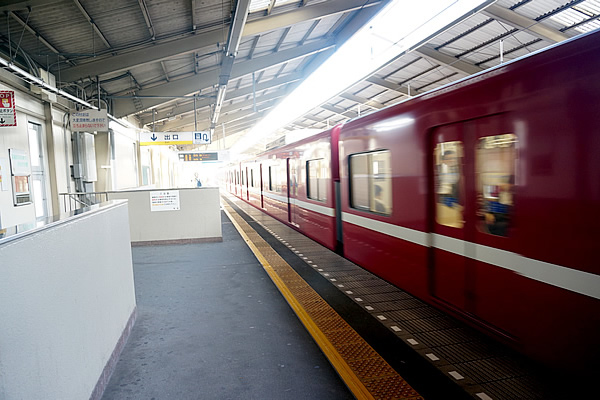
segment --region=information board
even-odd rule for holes
[[[180,210],[180,198],[178,190],[171,190],[169,191],[151,191],[150,196],[151,212],[160,211],[173,211]]]
[[[180,161],[194,161],[198,162],[207,161],[217,161],[219,160],[217,152],[195,152],[191,153],[179,153],[178,155]]]
[[[90,109],[88,110],[71,112],[70,116],[71,128],[73,132],[108,132],[108,115],[106,109],[96,110]]]

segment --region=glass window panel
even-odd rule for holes
[[[502,135],[490,136],[481,138],[478,143],[476,153],[476,171],[478,202],[478,227],[480,231],[494,235],[507,237],[512,220],[514,201],[514,194],[517,153],[516,148],[518,142],[515,134],[504,134]]]
[[[463,211],[464,207],[461,191],[463,179],[462,169],[463,145],[461,141],[452,141],[450,142],[438,143],[434,151],[435,170],[436,204],[436,221],[441,225],[458,228],[462,228],[464,223]]]
[[[39,125],[29,123],[28,128],[29,139],[30,161],[32,167],[41,167],[40,150],[40,144]]]
[[[368,186],[369,178],[369,173],[368,154],[363,154],[361,155],[354,155],[350,157],[350,179],[351,201],[351,206],[358,209],[369,210],[369,193]]]
[[[38,179],[35,179],[32,181],[33,185],[33,196],[35,208],[36,218],[44,216],[44,205],[43,196],[42,181]]]
[[[378,152],[370,154],[372,177],[370,191],[371,189],[371,198],[370,207],[371,211],[383,214],[390,215],[392,208],[391,174],[391,162],[389,150],[384,152]]]
[[[320,201],[325,201],[326,199],[327,171],[325,171],[325,163],[323,159],[313,160],[307,161],[307,196],[308,198]]]
[[[391,215],[392,209],[392,192],[391,157],[389,151],[381,151],[354,155],[350,157],[351,185],[351,207],[359,209],[366,210],[385,215]]]

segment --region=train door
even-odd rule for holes
[[[492,325],[512,331],[506,316],[508,310],[514,309],[519,289],[515,282],[515,275],[508,269],[486,263],[491,251],[494,256],[513,250],[510,238],[513,226],[513,202],[517,155],[516,150],[517,138],[511,131],[508,118],[498,115],[441,127],[434,132],[433,141],[434,200],[433,243],[433,279],[432,286],[434,296],[481,319]]]
[[[288,167],[289,207],[290,212],[289,217],[289,222],[295,226],[299,226],[297,221],[298,217],[298,208],[297,204],[298,190],[298,160],[296,159],[288,158]]]
[[[259,179],[260,201],[260,205],[264,210],[264,201],[263,184],[264,186],[263,177],[263,167],[262,162],[259,166],[259,175],[260,175]]]
[[[249,191],[250,193],[249,187],[249,183],[250,179],[249,174],[249,170],[247,166],[245,169],[245,184],[246,196],[246,200],[249,201],[250,199],[250,198]]]
[[[465,194],[468,190],[465,172],[469,169],[466,165],[470,162],[465,152],[465,145],[464,124],[460,123],[441,127],[434,131],[433,138],[434,211],[432,248],[433,256],[432,290],[434,296],[451,305],[463,310],[467,309],[467,280],[471,266],[465,255],[467,250],[468,230],[466,224],[466,210],[468,206]]]

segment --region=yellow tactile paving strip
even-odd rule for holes
[[[243,238],[313,338],[357,399],[423,399],[381,356],[316,293],[254,229],[227,204],[224,204],[224,210]]]

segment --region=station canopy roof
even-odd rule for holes
[[[100,103],[116,118],[128,116],[138,126],[157,131],[213,131],[213,142],[207,149],[231,148],[353,35],[391,2],[387,0],[30,0],[7,0],[0,3],[0,54],[4,68],[9,63],[42,78],[41,69],[55,75],[57,87],[94,105]],[[600,27],[600,0],[500,0],[483,2],[485,6],[395,57],[326,100],[248,147],[256,153],[289,132],[307,128],[322,130],[341,122],[384,107]]]

